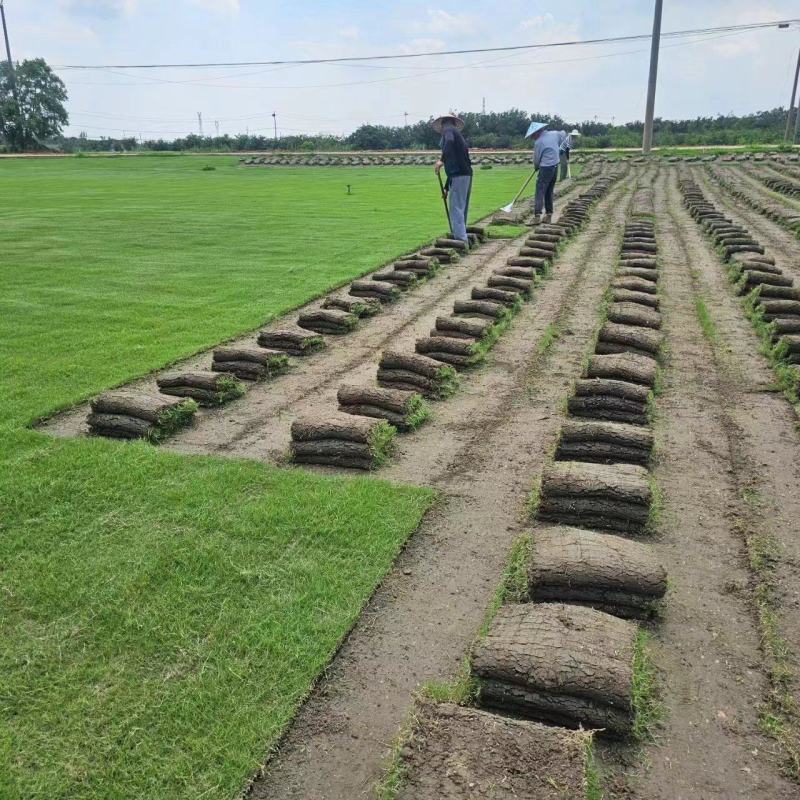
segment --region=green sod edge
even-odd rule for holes
[[[163,440],[180,429],[189,425],[198,409],[198,404],[192,399],[188,399],[178,405],[163,411],[158,417],[157,425],[149,432],[147,439],[153,443],[157,443]]]
[[[407,406],[405,414],[405,425],[411,430],[416,429],[430,418],[432,413],[429,405],[421,394],[415,393],[410,399]]]
[[[218,403],[221,405],[243,396],[246,392],[246,387],[241,381],[234,377],[222,374],[217,380],[217,384],[219,396]]]
[[[456,370],[451,365],[444,365],[437,369],[435,376],[433,380],[436,386],[435,399],[444,399],[451,396],[458,390],[460,383],[460,379]]]
[[[661,725],[665,716],[665,709],[662,702],[657,670],[653,661],[650,649],[652,634],[644,628],[639,628],[635,638],[632,671],[632,708],[634,715],[632,734],[635,741],[642,743],[653,742],[656,731]]]
[[[397,432],[396,428],[385,421],[381,421],[375,427],[371,433],[368,442],[372,459],[373,467],[378,467],[383,465],[389,458],[394,450],[395,440]]]

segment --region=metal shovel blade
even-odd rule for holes
[[[514,204],[513,202],[509,204],[503,207],[502,206],[502,211],[506,213],[510,213],[512,210]]]

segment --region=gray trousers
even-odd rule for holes
[[[559,180],[563,180],[568,177],[569,161],[569,155],[565,152],[560,152],[560,171]]]
[[[472,176],[457,176],[449,179],[448,201],[451,230],[454,238],[464,241],[468,241],[466,228],[468,217],[472,180]]]

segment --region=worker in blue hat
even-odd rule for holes
[[[561,145],[568,139],[565,131],[553,131],[547,130],[549,124],[539,121],[532,121],[524,138],[532,138],[534,143],[533,158],[534,167],[538,170],[538,174],[534,207],[534,223],[538,224],[543,221],[547,223],[552,222],[554,191],[561,157],[560,153]],[[542,221],[542,214],[544,209],[545,215]]]

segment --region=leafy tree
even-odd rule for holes
[[[0,64],[0,133],[13,151],[21,151],[60,134],[62,127],[68,123],[68,116],[63,104],[67,99],[67,92],[64,84],[42,58],[19,61],[12,72],[16,79],[17,100],[12,91],[12,78],[11,67],[7,61]]]

